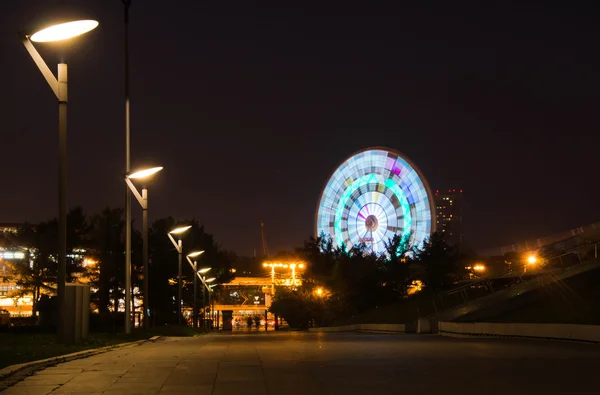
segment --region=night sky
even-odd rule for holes
[[[166,167],[149,187],[150,217],[198,218],[224,247],[249,256],[260,247],[259,219],[264,219],[271,252],[295,247],[313,233],[314,216],[321,190],[335,167],[355,151],[371,146],[385,146],[399,150],[418,165],[433,189],[464,189],[466,238],[473,248],[493,247],[590,223],[600,219],[599,138],[600,46],[599,11],[593,3],[508,1],[467,3],[444,1],[408,2],[299,2],[297,8],[285,8],[285,2],[166,0],[133,0],[131,11],[132,166],[159,165]],[[124,206],[124,123],[123,8],[121,0],[2,0],[0,5],[1,145],[0,222],[42,221],[57,216],[57,100],[17,37],[17,31],[43,27],[56,19],[87,18],[99,19],[100,27],[63,48],[55,44],[35,44],[53,71],[60,59],[69,63],[69,206],[82,205],[89,215],[107,206]],[[139,223],[140,207],[134,202],[134,215]]]

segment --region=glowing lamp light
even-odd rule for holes
[[[322,288],[318,288],[316,291],[317,295],[321,296],[323,294],[323,290]]]
[[[198,271],[198,272],[202,274],[206,273],[212,269],[210,268],[203,268]]]
[[[189,226],[187,226],[179,227],[169,232],[169,233],[174,234],[180,234],[186,231],[192,227],[191,225]]]
[[[79,20],[70,22],[54,25],[34,33],[30,38],[31,41],[38,42],[51,42],[64,40],[84,34],[96,28],[100,24],[94,20]]]
[[[191,253],[187,255],[188,257],[193,258],[198,256],[204,253],[203,249],[202,251],[196,251]]]
[[[302,263],[301,263],[297,266],[301,269],[303,269],[304,268],[304,264]]]
[[[207,279],[204,281],[207,282],[207,283],[215,281],[217,279],[214,277]]]
[[[480,272],[482,272],[486,270],[485,266],[481,264],[477,264],[473,266],[473,270]]]
[[[162,167],[154,167],[152,168],[144,169],[133,173],[128,175],[127,177],[131,179],[141,179],[146,178],[162,170],[164,168]]]
[[[531,254],[527,257],[527,263],[531,265],[535,264],[537,261],[537,257],[535,255]]]

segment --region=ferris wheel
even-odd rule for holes
[[[408,239],[412,245],[420,245],[433,231],[434,206],[430,189],[424,177],[410,161],[394,151],[383,148],[370,148],[357,153],[346,160],[336,169],[322,192],[316,216],[316,235],[323,233],[331,236],[335,244],[339,246],[345,244],[347,248],[362,243],[366,246],[367,252],[380,253],[385,252],[385,243],[396,235]]]

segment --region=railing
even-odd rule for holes
[[[539,257],[542,261],[538,269],[531,270],[527,273],[526,264],[523,271],[510,270],[498,276],[476,280],[445,292],[438,293],[428,301],[422,300],[416,305],[419,316],[437,316],[441,311],[467,304],[471,301],[491,294],[497,291],[505,289],[540,276],[552,276],[570,269],[591,259],[597,259],[600,240],[589,243],[582,244],[550,257]]]

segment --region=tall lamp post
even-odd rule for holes
[[[209,330],[208,326],[206,310],[206,305],[210,306],[210,301],[207,305],[206,296],[206,292],[208,291],[210,297],[210,292],[212,292],[212,289],[213,285],[209,286],[208,283],[215,281],[217,279],[215,277],[209,278],[207,279],[204,275],[204,277],[199,273],[198,272],[198,276],[201,280],[204,286],[203,291],[203,303],[204,307],[203,312],[203,321],[206,329]]]
[[[147,215],[148,205],[148,195],[146,187],[143,187],[141,195],[131,180],[134,179],[147,179],[156,173],[163,169],[163,167],[154,167],[147,169],[141,170],[125,176],[125,182],[140,204],[142,209],[143,217],[142,223],[143,253],[142,261],[143,265],[143,322],[144,329],[148,331],[149,325],[149,274],[148,251],[148,219]],[[130,314],[127,314],[129,305],[126,297],[126,322],[131,322]],[[129,286],[126,290],[126,295],[131,295],[131,284],[129,280]],[[126,327],[126,332],[129,333],[131,329]],[[131,273],[131,267],[129,267],[129,273]]]
[[[66,278],[67,208],[66,198],[67,192],[67,124],[68,82],[67,63],[58,63],[58,78],[56,78],[35,48],[31,42],[52,42],[66,40],[86,33],[98,27],[98,22],[94,20],[79,20],[51,26],[37,32],[30,36],[20,32],[20,39],[57,98],[59,103],[58,127],[59,133],[59,162],[58,195],[59,206],[58,211],[59,226],[58,255],[58,281],[57,291],[59,302],[59,319],[58,332],[59,340],[63,340],[65,320],[64,308],[65,298]]]
[[[189,254],[186,257],[192,268],[194,273],[193,280],[193,327],[197,329],[197,273],[205,273],[212,269],[210,268],[206,268],[198,269],[196,260],[192,261],[191,258],[195,258],[205,252],[203,251],[197,251]]]
[[[182,241],[180,235],[182,234],[191,228],[191,226],[184,226],[171,230],[168,234],[169,238],[175,247],[178,253],[178,297],[177,301],[178,305],[177,312],[178,315],[177,320],[178,325],[182,324],[181,323],[182,285]],[[172,234],[179,236],[177,241],[173,238]]]
[[[131,4],[131,0],[122,0],[124,7],[124,36],[125,90],[125,148],[126,152],[125,159],[125,173],[131,172],[130,163],[130,104],[129,81],[129,8]],[[125,188],[126,195],[125,210],[125,222],[126,220],[125,238],[125,333],[129,334],[131,331],[131,240],[131,196],[129,188]]]

